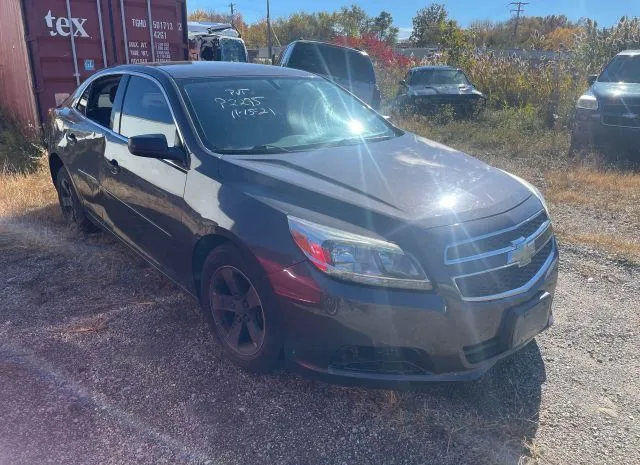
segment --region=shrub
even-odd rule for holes
[[[599,29],[597,23],[591,20],[586,20],[573,48],[574,60],[577,67],[583,71],[585,75],[599,72],[605,64],[621,51],[640,48],[640,19],[636,17],[625,17],[621,18],[617,25],[607,28]]]
[[[33,172],[38,167],[38,162],[43,150],[41,145],[42,141],[39,140],[34,133],[33,128],[24,128],[5,111],[0,108],[0,172],[23,173]]]

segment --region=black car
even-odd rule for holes
[[[486,102],[486,97],[472,85],[465,73],[461,69],[448,66],[422,66],[410,69],[405,78],[401,82],[395,104],[396,109],[401,112],[425,114],[433,114],[441,110],[445,106],[451,106],[454,110],[457,117],[470,117],[475,116],[483,109]]]
[[[600,75],[591,75],[590,80],[591,86],[587,92],[579,98],[576,107],[575,123],[572,134],[572,147],[578,149],[585,148],[591,146],[619,146],[637,151],[640,147],[640,50],[630,50],[618,54],[605,68]]]
[[[289,366],[309,374],[345,382],[394,383],[477,378],[498,360],[522,347],[552,323],[551,303],[556,285],[558,253],[548,213],[540,193],[524,181],[455,150],[398,129],[340,87],[320,76],[287,68],[236,63],[200,62],[121,66],[101,71],[87,80],[68,100],[49,114],[48,149],[51,172],[65,217],[87,231],[96,226],[110,232],[200,302],[207,319],[231,360],[252,371],[269,371],[282,357]]]
[[[278,58],[278,65],[302,70],[328,77],[345,88],[375,109],[379,110],[381,103],[381,94],[376,82],[376,78],[373,65],[367,53],[361,50],[323,42],[304,40],[298,40],[289,44],[281,53]]]

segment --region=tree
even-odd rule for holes
[[[357,5],[351,5],[351,7],[342,7],[340,11],[336,15],[336,32],[342,35],[358,37],[368,32],[371,22],[371,20],[365,10]]]
[[[329,13],[323,12],[310,14],[301,12],[283,18],[279,18],[273,22],[273,30],[283,45],[297,39],[307,39],[329,41],[336,35],[335,27],[336,21],[336,13]]]
[[[559,27],[545,36],[544,44],[546,50],[558,50],[562,48],[570,49],[574,46],[574,42],[581,32],[581,29],[576,27]]]
[[[416,14],[412,21],[413,25],[412,33],[410,39],[416,46],[421,47],[432,45],[438,45],[441,41],[441,32],[442,26],[448,18],[448,14],[444,5],[433,3],[428,7],[420,9]]]
[[[393,20],[392,15],[388,12],[383,10],[378,16],[372,19],[370,27],[370,32],[374,34],[379,39],[390,45],[396,45],[399,29],[393,25]]]
[[[480,47],[486,46],[489,38],[494,30],[496,26],[494,22],[490,20],[476,20],[471,22],[468,28],[469,32],[473,34],[475,40],[475,44]]]
[[[242,14],[238,13],[235,13],[232,18],[230,14],[226,14],[213,10],[196,9],[188,15],[188,20],[191,21],[210,22],[227,23],[233,23],[236,28],[244,38],[247,32],[249,27],[243,18]]]

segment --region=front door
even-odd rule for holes
[[[101,184],[104,195],[105,221],[110,228],[124,240],[173,277],[180,257],[185,229],[182,222],[182,210],[184,189],[186,181],[186,166],[172,161],[134,156],[128,150],[128,137],[151,134],[164,134],[170,147],[182,146],[177,128],[168,104],[158,83],[149,78],[134,75],[129,78],[119,113],[119,124],[115,129],[119,136],[107,140],[101,168]]]

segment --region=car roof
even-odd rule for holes
[[[640,50],[626,50],[619,53],[617,54],[620,55],[631,56],[640,55]]]
[[[175,79],[188,78],[213,77],[241,77],[245,76],[282,77],[317,77],[313,74],[305,71],[295,69],[276,66],[234,62],[200,61],[186,62],[167,62],[149,63],[130,65],[121,65],[108,69],[112,72],[115,71],[134,71],[152,75],[163,74],[167,74]]]
[[[314,44],[319,45],[350,50],[363,55],[368,56],[367,52],[356,48],[327,42],[321,41],[303,39],[299,39],[291,42],[291,44],[302,43]]]
[[[454,67],[446,65],[427,65],[425,66],[421,66],[412,68],[410,71],[427,70],[458,70],[459,68]]]

